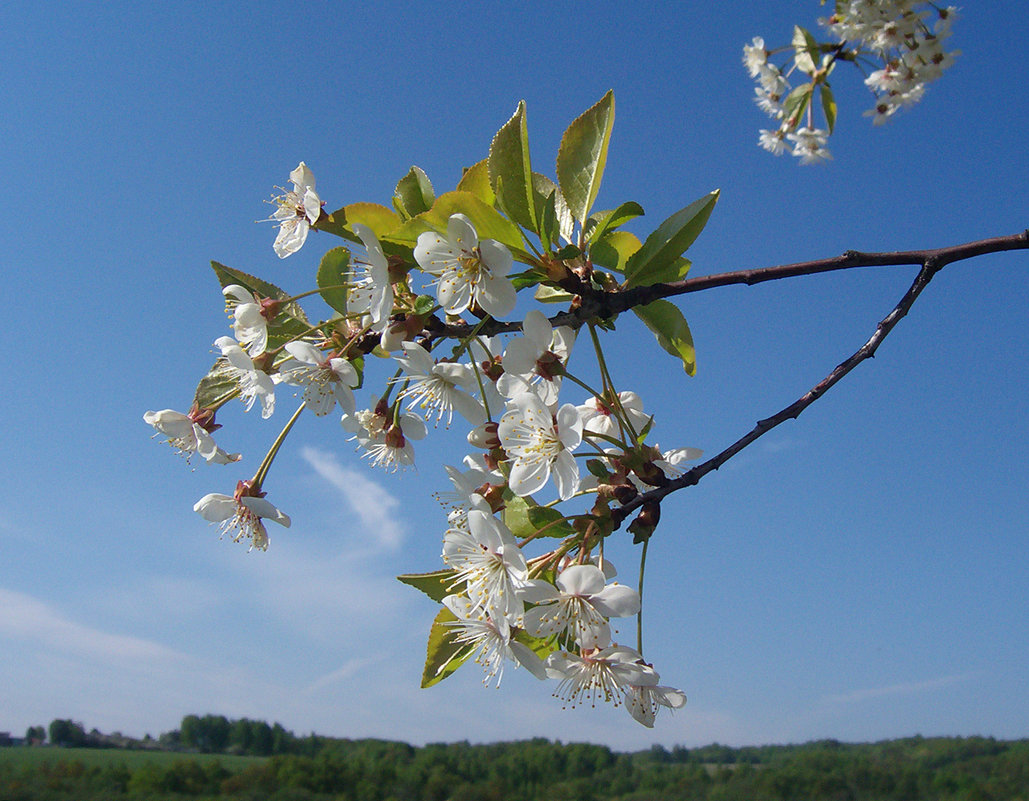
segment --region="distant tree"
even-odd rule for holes
[[[30,745],[39,745],[44,743],[47,737],[46,730],[42,725],[38,726],[31,726],[26,730],[25,739],[26,743]]]
[[[80,747],[85,745],[87,738],[83,725],[70,720],[54,719],[49,726],[49,739],[53,745],[69,747]]]

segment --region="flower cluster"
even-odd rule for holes
[[[289,528],[291,518],[265,498],[274,460],[303,411],[338,422],[336,438],[352,442],[370,466],[393,472],[415,465],[415,442],[463,425],[470,450],[459,466],[445,468],[454,490],[448,497],[442,556],[447,568],[419,577],[401,577],[441,604],[430,635],[423,686],[434,684],[471,659],[483,666],[486,684],[500,684],[506,663],[523,666],[540,679],[558,682],[554,694],[568,706],[601,700],[625,706],[633,718],[650,727],[659,709],[683,706],[683,692],[660,684],[658,674],[642,655],[642,631],[636,630],[636,648],[618,643],[617,622],[640,613],[641,591],[617,582],[603,544],[637,506],[642,507],[628,528],[638,544],[653,534],[660,501],[645,494],[670,482],[699,451],[685,448],[664,452],[647,440],[655,424],[637,393],[619,388],[604,359],[600,332],[614,328],[609,315],[547,317],[539,308],[515,314],[519,288],[569,299],[569,312],[590,296],[619,291],[623,278],[593,261],[606,235],[642,211],[636,203],[623,203],[621,213],[591,215],[582,186],[596,187],[600,175],[562,177],[564,162],[580,172],[597,170],[593,123],[586,121],[582,134],[566,139],[581,151],[559,158],[559,182],[512,168],[501,154],[494,169],[484,162],[460,190],[436,198],[426,176],[416,168],[398,184],[392,207],[359,202],[326,214],[311,171],[303,161],[290,174],[292,189],[277,197],[275,253],[283,258],[299,250],[314,229],[344,239],[320,263],[315,288],[293,294],[242,271],[213,262],[232,333],[215,338],[216,363],[198,385],[189,415],[166,409],[143,416],[181,454],[199,453],[210,464],[234,464],[240,457],[214,445],[215,414],[234,399],[269,420],[285,403],[294,409],[250,478],[238,481],[233,494],[207,493],[194,504],[194,511],[232,539],[260,552],[269,548],[268,521]],[[662,243],[631,277],[640,284],[653,283],[686,260],[667,252],[670,225],[673,242],[695,237],[718,197],[712,193],[673,216],[653,236]],[[568,368],[574,346],[590,341],[600,379],[596,389]],[[666,311],[659,342],[679,338],[685,324]],[[532,174],[530,212],[509,189]],[[331,311],[310,319],[301,300],[317,295]],[[599,104],[613,114],[611,94]],[[505,126],[502,138],[521,128]]]
[[[769,61],[776,51],[767,49],[763,38],[757,37],[743,48],[743,64],[757,83],[755,101],[777,124],[777,128],[760,130],[758,145],[776,156],[788,151],[806,165],[832,158],[826,144],[836,121],[836,104],[827,79],[840,61],[875,67],[863,81],[876,96],[874,107],[865,112],[877,126],[892,117],[897,110],[914,104],[923,96],[926,84],[940,77],[958,53],[942,48],[958,11],[952,6],[942,8],[930,3],[907,0],[840,0],[833,15],[821,21],[834,40],[820,44],[805,30],[797,26],[790,46],[778,49],[790,53],[786,64],[781,67]],[[817,101],[821,102],[827,128],[815,127],[812,110]],[[791,74],[803,74],[808,81],[794,89],[786,77]]]
[[[927,84],[941,77],[945,69],[953,64],[957,51],[944,51],[943,43],[951,34],[952,23],[957,18],[957,9],[953,6],[941,8],[931,4],[895,0],[891,2],[851,0],[838,5],[836,13],[824,22],[827,28],[840,42],[857,43],[876,57],[879,65],[864,81],[876,96],[875,106],[864,113],[877,125],[884,123],[898,110],[913,105],[922,98]]]

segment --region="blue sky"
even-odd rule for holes
[[[247,456],[238,468],[188,467],[153,440],[140,417],[146,409],[185,408],[212,359],[210,342],[228,332],[210,258],[303,292],[332,238],[314,234],[301,252],[283,262],[274,256],[266,201],[301,159],[311,166],[330,209],[361,199],[387,203],[396,180],[417,163],[442,190],[453,186],[524,97],[536,166],[549,172],[564,126],[611,88],[618,111],[599,207],[636,199],[648,213],[633,229],[644,235],[672,212],[716,187],[723,193],[707,229],[692,249],[693,275],[871,250],[933,247],[1021,231],[1029,222],[1023,39],[1010,1],[968,7],[954,29],[959,63],[911,110],[877,129],[859,114],[870,104],[855,74],[835,78],[841,113],[830,164],[806,169],[755,147],[765,117],[754,107],[739,48],[757,34],[784,43],[794,22],[813,25],[817,2],[784,3],[669,4],[634,13],[617,3],[408,4],[20,4],[0,12],[3,160],[14,200],[3,217],[6,355],[0,498],[0,728],[13,731],[66,716],[107,731],[158,734],[194,711],[277,720],[297,732],[404,739],[492,741],[534,736],[643,748],[651,744],[751,743],[947,734],[1027,736],[1029,658],[1025,383],[1027,254],[1001,254],[947,267],[879,351],[822,400],[701,483],[667,501],[648,561],[646,654],[690,702],[649,732],[615,709],[567,711],[524,671],[509,671],[500,690],[483,689],[474,667],[425,692],[417,688],[433,604],[392,577],[437,567],[445,516],[430,493],[447,488],[438,464],[460,458],[459,434],[438,432],[418,450],[418,470],[393,477],[368,469],[334,423],[301,419],[265,488],[294,521],[263,555],[221,539],[190,508],[206,492],[232,492],[279,429],[233,406],[220,415],[219,442]],[[625,317],[611,355],[619,381],[642,394],[663,446],[691,445],[713,454],[805,391],[864,342],[914,277],[910,268],[880,268],[716,290],[679,299],[697,342],[699,374],[689,379]],[[622,543],[613,558],[631,576],[635,555]]]

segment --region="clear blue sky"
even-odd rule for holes
[[[211,712],[279,721],[295,731],[422,741],[492,741],[534,736],[643,748],[650,744],[753,743],[945,734],[1027,736],[1029,657],[1026,372],[1029,254],[1003,254],[947,267],[877,354],[821,401],[694,488],[669,500],[649,559],[647,655],[690,701],[646,731],[620,710],[566,710],[524,671],[509,671],[500,690],[484,690],[473,667],[430,690],[418,690],[425,635],[437,607],[392,576],[437,568],[445,517],[430,492],[447,488],[438,463],[458,460],[460,444],[440,433],[418,451],[419,469],[393,480],[361,463],[335,423],[301,420],[266,488],[294,520],[263,555],[222,540],[190,508],[206,492],[227,492],[254,468],[277,427],[227,408],[219,442],[247,455],[240,468],[187,467],[149,437],[144,410],[188,407],[194,383],[212,361],[210,342],[228,332],[210,258],[303,292],[332,238],[314,234],[299,255],[278,260],[264,202],[301,159],[311,166],[330,209],[362,199],[387,203],[395,181],[416,163],[444,190],[486,153],[491,136],[525,98],[536,165],[549,172],[563,127],[612,87],[618,113],[599,207],[634,198],[648,211],[639,233],[712,188],[723,192],[707,230],[691,251],[696,275],[866,250],[932,247],[1020,231],[1029,225],[1024,56],[1021,3],[971,4],[954,28],[959,63],[911,110],[876,130],[860,113],[870,104],[854,74],[836,77],[841,111],[832,164],[804,168],[755,147],[765,117],[754,107],[739,49],[755,35],[785,43],[794,22],[814,24],[817,2],[784,3],[666,4],[637,12],[620,3],[424,4],[18,3],[0,12],[2,158],[12,201],[2,219],[5,363],[0,532],[0,728],[16,733],[59,716],[140,736],[174,728],[184,714]],[[621,322],[616,373],[657,414],[661,444],[717,451],[806,390],[865,341],[914,276],[910,268],[882,268],[718,290],[679,300],[697,340],[699,374],[690,380],[630,321]],[[634,555],[623,545],[615,559],[631,575]]]

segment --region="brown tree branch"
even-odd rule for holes
[[[618,292],[595,292],[589,297],[583,297],[580,308],[555,315],[550,320],[555,327],[565,325],[577,328],[592,319],[610,317],[638,306],[646,305],[654,300],[736,284],[752,285],[768,281],[832,271],[874,266],[924,265],[930,261],[939,265],[937,269],[951,263],[991,253],[1029,248],[1029,229],[1017,234],[975,241],[954,246],[925,250],[867,253],[851,250],[836,257],[769,267],[735,271],[634,288]],[[484,336],[521,331],[521,322],[490,321],[478,330]],[[446,325],[432,332],[434,336],[461,338],[470,335],[473,325]]]
[[[755,275],[758,281],[852,267],[882,264],[910,264],[914,255],[918,253],[921,268],[913,283],[891,312],[880,321],[875,331],[865,344],[801,397],[772,416],[759,421],[749,432],[718,454],[665,485],[642,494],[614,510],[612,514],[617,528],[626,517],[649,501],[658,502],[674,491],[697,484],[705,475],[718,469],[727,461],[772,429],[788,419],[794,419],[865,359],[872,358],[880,344],[910,308],[934,275],[948,263],[992,252],[1029,247],[1029,230],[1018,235],[974,242],[954,247],[924,251],[887,254],[861,254],[850,252],[834,260],[804,263],[760,270],[729,273],[677,283],[680,293],[733,283],[753,283]]]

